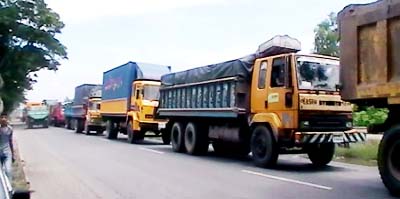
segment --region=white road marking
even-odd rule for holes
[[[138,148],[145,151],[156,153],[159,154],[164,154],[164,152],[160,151],[147,148],[143,147]]]
[[[321,185],[305,182],[291,179],[275,176],[265,174],[248,170],[242,170],[242,172],[246,173],[260,176],[268,178],[282,181],[287,182],[294,183],[298,184],[312,187],[327,190],[331,190],[334,188]]]

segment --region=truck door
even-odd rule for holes
[[[252,88],[252,94],[251,105],[253,113],[275,113],[280,119],[284,128],[297,128],[297,99],[295,82],[297,82],[295,72],[293,56],[284,55],[282,56],[275,56],[256,61],[253,79]]]
[[[138,83],[134,82],[132,88],[132,94],[131,99],[130,110],[137,112],[140,111],[140,105],[142,93],[142,89]]]

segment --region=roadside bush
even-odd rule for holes
[[[353,120],[354,126],[367,126],[376,124],[380,124],[384,123],[387,118],[388,112],[389,112],[388,109],[380,108],[369,107],[365,109],[365,110],[353,113]]]

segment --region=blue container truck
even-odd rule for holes
[[[166,120],[156,120],[154,116],[155,109],[158,105],[160,81],[161,76],[170,72],[170,67],[168,66],[135,62],[129,62],[125,64],[105,72],[103,76],[102,98],[101,115],[106,122],[106,137],[109,139],[116,139],[119,132],[128,135],[128,142],[133,143],[136,141],[144,139],[145,135],[150,135],[146,132],[153,132],[157,136],[162,135],[164,142],[169,144],[169,135],[162,133],[165,128]]]
[[[66,122],[68,127],[72,128],[77,133],[82,133],[84,130],[86,134],[89,134],[91,130],[95,130],[99,134],[103,132],[104,128],[100,115],[99,110],[100,108],[101,92],[96,92],[101,89],[101,85],[93,84],[83,84],[75,87],[75,93],[72,105],[69,111],[70,111],[69,117],[68,117]]]

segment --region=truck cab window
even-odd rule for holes
[[[275,58],[273,61],[272,69],[271,74],[271,87],[282,87],[286,84],[284,83],[285,79],[285,72],[284,74],[285,68],[285,60],[282,56],[282,58]]]
[[[267,65],[267,61],[263,61],[260,66],[259,75],[258,84],[258,88],[261,89],[265,89],[266,77]]]

